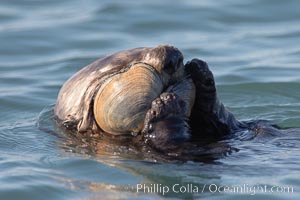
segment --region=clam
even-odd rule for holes
[[[143,121],[150,104],[164,89],[162,81],[157,71],[152,67],[143,63],[138,63],[131,66],[130,68],[123,72],[115,75],[107,79],[102,85],[97,93],[94,103],[94,113],[96,122],[105,132],[113,134],[119,134],[131,132],[138,132],[142,129]]]

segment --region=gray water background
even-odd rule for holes
[[[210,163],[193,162],[181,163],[157,163],[125,158],[114,153],[100,156],[67,144],[57,135],[41,130],[44,126],[54,130],[49,116],[60,88],[67,79],[84,66],[102,56],[120,50],[143,46],[154,46],[158,44],[173,44],[182,51],[186,60],[196,57],[207,61],[215,76],[220,98],[226,106],[230,110],[241,120],[260,119],[271,120],[285,128],[300,127],[300,1],[262,0],[229,0],[219,1],[203,0],[199,1],[157,0],[146,1],[68,0],[37,1],[33,0],[0,0],[0,199],[155,199],[167,197],[173,198],[238,199],[300,199],[300,138],[297,132],[286,137],[267,139],[263,141],[231,141],[231,145],[240,150]],[[171,186],[175,184],[185,185],[191,183],[201,188],[210,184],[225,185],[242,185],[293,186],[294,193],[261,193],[253,195],[249,193],[212,193],[206,188],[205,193],[170,193],[166,195],[150,193],[136,192],[135,187],[138,183],[159,184]]]

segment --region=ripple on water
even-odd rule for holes
[[[60,176],[55,170],[48,169],[47,166],[42,166],[39,162],[35,161],[33,156],[26,157],[17,155],[9,155],[4,158],[1,162],[0,182],[3,183],[0,189],[0,199],[21,199],[25,197],[32,199],[48,199],[59,198],[63,195],[70,198],[75,195],[74,194],[64,188],[62,183],[57,182],[53,177]]]
[[[139,46],[152,46],[162,43],[170,43],[180,48],[185,56],[185,61],[197,57],[207,61],[215,75],[220,98],[225,104],[241,120],[260,119],[268,119],[274,121],[283,127],[299,127],[300,121],[299,64],[300,44],[299,11],[299,0],[284,1],[250,0],[240,1],[236,0],[218,1],[205,0],[201,1],[188,0],[184,1],[162,0],[142,1],[83,1],[79,0],[69,1],[62,0],[38,1],[1,0],[0,5],[0,141],[0,199],[121,199],[158,199],[166,196],[152,194],[136,194],[134,186],[138,183],[174,185],[192,183],[201,187],[205,184],[227,185],[242,184],[292,185],[295,191],[294,196],[290,194],[256,194],[255,199],[299,199],[299,133],[290,130],[288,136],[274,139],[266,138],[262,141],[256,140],[232,140],[224,142],[235,150],[210,163],[198,163],[190,161],[185,163],[174,163],[139,161],[142,157],[106,152],[98,156],[87,148],[82,147],[75,142],[68,144],[65,133],[58,132],[51,120],[51,111],[61,85],[78,70],[98,58],[110,53]],[[167,196],[185,199],[201,198],[216,199],[248,199],[253,197],[245,194],[212,194],[208,190],[203,194],[171,194]]]

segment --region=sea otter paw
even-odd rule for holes
[[[184,108],[185,104],[176,94],[172,93],[166,93],[163,93],[157,98],[152,102],[151,107],[146,114],[145,120],[144,123],[143,133],[148,133],[152,131],[152,123],[160,120],[165,118],[169,115],[178,115],[182,113]]]
[[[196,87],[196,97],[194,107],[194,113],[197,113],[203,116],[203,112],[207,117],[209,114],[213,114],[215,106],[217,103],[217,92],[215,84],[215,82],[213,74],[210,70],[206,62],[203,61],[198,59],[192,59],[192,60],[186,63],[185,68],[186,72],[190,75]]]
[[[201,89],[200,88],[203,90],[208,89],[215,88],[215,83],[213,75],[208,66],[207,63],[201,60],[197,59],[192,59],[194,60],[189,61],[185,66],[187,73],[189,73],[191,76],[193,80],[196,85],[197,89]]]

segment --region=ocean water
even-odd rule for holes
[[[96,152],[88,146],[92,143],[74,138],[66,138],[64,133],[57,130],[51,119],[51,112],[60,88],[67,79],[81,68],[102,56],[116,51],[143,46],[154,46],[160,44],[171,44],[179,48],[185,56],[185,61],[196,57],[207,61],[215,76],[220,98],[225,105],[241,120],[263,119],[272,121],[284,128],[300,128],[300,1],[236,0],[213,1],[209,0],[165,0],[138,1],[104,0],[100,1],[66,0],[0,0],[0,199],[160,199],[164,198],[185,199],[300,199],[300,133],[292,130],[285,137],[272,137],[261,140],[231,140],[222,142],[230,145],[234,150],[210,162],[163,162],[152,160],[145,160],[113,152]],[[144,184],[147,190],[137,189]]]

